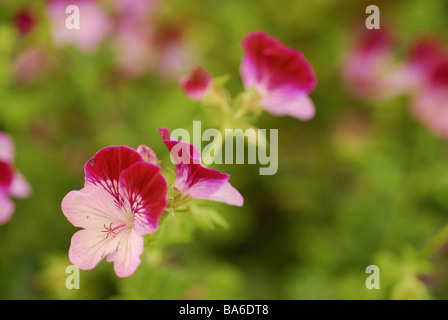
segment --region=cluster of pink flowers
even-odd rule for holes
[[[264,110],[276,116],[290,116],[303,120],[308,120],[314,117],[315,113],[314,104],[308,95],[315,89],[317,82],[316,77],[310,64],[301,52],[287,47],[277,39],[262,31],[255,31],[246,35],[241,43],[244,51],[240,72],[245,90],[255,90],[260,96],[259,103]],[[210,88],[212,78],[210,74],[199,66],[192,70],[191,74],[182,78],[180,83],[186,95],[192,100],[201,100]]]
[[[163,9],[163,2],[156,0],[47,0],[46,11],[50,24],[51,39],[57,49],[72,46],[84,54],[88,55],[95,54],[102,47],[107,48],[114,58],[114,71],[128,78],[136,78],[152,72],[169,81],[177,80],[180,75],[187,71],[194,55],[192,49],[186,41],[181,29],[175,21],[162,21],[157,16]],[[31,82],[40,74],[52,71],[52,60],[51,53],[47,48],[35,43],[29,43],[14,56],[13,64],[16,77],[22,82]],[[25,7],[15,15],[12,22],[20,34],[24,37],[31,33],[42,22],[37,15],[32,15],[31,6]],[[67,27],[67,22],[71,28],[75,26],[75,15],[79,12],[79,28],[71,29]],[[77,12],[69,10],[74,6],[78,8]]]
[[[161,171],[160,162],[153,150],[143,144],[135,150],[125,146],[113,146],[102,149],[85,164],[85,185],[81,190],[68,193],[62,201],[62,212],[74,226],[84,228],[73,235],[69,252],[70,261],[81,269],[90,269],[95,267],[105,256],[108,262],[114,262],[115,273],[120,277],[126,277],[134,273],[140,263],[140,257],[143,251],[143,235],[155,232],[158,227],[159,220],[165,210],[169,211],[194,199],[201,199],[221,202],[235,206],[242,206],[244,201],[242,196],[230,183],[228,174],[202,166],[200,151],[192,144],[176,140],[167,128],[159,128],[162,140],[170,152],[172,159],[176,165],[176,176],[174,184],[169,187]],[[260,105],[269,112],[275,115],[289,115],[305,121],[315,116],[314,105],[308,95],[316,86],[316,79],[310,65],[301,52],[289,48],[276,39],[263,32],[252,32],[243,39],[242,45],[245,53],[240,70],[245,90],[255,90],[260,98]],[[211,88],[213,79],[210,74],[201,67],[196,67],[189,76],[180,78],[180,83],[187,96],[194,100],[201,100]],[[167,197],[169,190],[174,190],[169,202]],[[137,10],[134,14],[141,14],[141,10]]]
[[[53,39],[56,45],[60,46],[73,45],[86,54],[96,53],[102,43],[108,42],[116,58],[117,66],[120,72],[133,77],[140,76],[149,70],[153,70],[168,78],[177,77],[191,57],[190,50],[183,41],[180,31],[175,28],[173,24],[161,25],[156,23],[155,14],[162,4],[156,0],[115,0],[105,3],[98,0],[50,0],[47,6],[50,20]],[[65,9],[70,5],[75,5],[79,8],[80,16],[80,28],[76,30],[70,30],[65,27],[68,15]]]
[[[448,53],[443,47],[442,43],[435,39],[420,38],[411,46],[405,59],[400,59],[397,55],[398,42],[388,28],[368,30],[361,34],[359,39],[355,46],[345,54],[343,61],[342,75],[350,91],[359,97],[370,100],[385,100],[401,95],[406,95],[410,96],[411,111],[417,120],[423,124],[434,134],[440,137],[448,138]]]
[[[105,256],[108,262],[114,262],[114,270],[119,277],[126,277],[134,273],[141,261],[140,257],[143,251],[143,235],[150,234],[157,230],[159,221],[168,204],[167,192],[170,187],[175,188],[179,198],[185,205],[185,200],[200,199],[216,201],[238,206],[243,206],[243,196],[228,182],[230,176],[217,170],[206,168],[201,165],[200,153],[193,145],[173,139],[168,128],[160,128],[162,140],[170,151],[177,168],[176,180],[173,186],[169,186],[161,171],[158,158],[152,149],[142,145],[135,150],[126,146],[111,146],[102,149],[85,164],[85,184],[81,190],[68,193],[62,201],[62,212],[74,226],[84,228],[73,235],[69,252],[70,261],[83,270],[93,269]]]
[[[0,224],[4,224],[10,220],[15,209],[14,203],[9,197],[24,198],[29,196],[31,192],[31,187],[27,181],[20,172],[19,173],[13,164],[15,155],[15,150],[13,142],[9,135],[0,131]]]

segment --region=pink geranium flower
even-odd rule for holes
[[[85,183],[84,188],[78,191],[72,191],[66,195],[62,202],[62,211],[69,221],[75,226],[83,229],[75,233],[72,238],[69,253],[70,261],[81,269],[85,270],[92,269],[106,256],[108,262],[114,262],[114,270],[119,277],[125,277],[134,273],[140,263],[140,257],[143,251],[143,235],[153,233],[158,227],[158,222],[167,204],[167,184],[159,166],[144,160],[138,152],[126,146],[115,146],[102,149],[85,164]]]
[[[422,123],[428,127],[431,132],[437,136],[448,139],[448,56],[443,59],[427,70],[426,75],[422,75],[421,86],[415,93],[411,100],[411,109],[414,116]]]
[[[311,66],[300,51],[294,50],[286,46],[278,40],[270,36],[262,31],[249,33],[242,42],[244,53],[240,71],[245,89],[254,88],[261,96],[261,105],[264,109],[272,114],[279,116],[288,115],[303,120],[311,119],[315,113],[314,105],[308,95],[316,86],[317,81]]]
[[[342,76],[349,91],[354,95],[364,99],[375,100],[382,100],[407,92],[412,85],[412,79],[409,75],[409,71],[405,65],[396,62],[396,41],[388,28],[382,28],[380,29],[364,30],[358,37],[353,47],[344,54],[342,61]]]
[[[23,9],[17,13],[14,17],[14,21],[15,25],[21,34],[21,35],[25,36],[29,34],[32,30],[34,28],[35,24],[36,23],[35,18],[29,9]]]
[[[438,64],[442,63],[442,65],[446,55],[441,42],[435,39],[429,38],[421,38],[411,48],[409,56],[406,62],[406,66],[408,71],[408,75],[412,81],[412,88],[414,92],[426,87],[431,78],[430,74]]]
[[[81,51],[85,53],[92,53],[96,51],[101,43],[112,31],[112,22],[101,6],[99,2],[95,0],[78,0],[74,1],[66,0],[50,0],[47,5],[48,12],[51,23],[51,29],[54,42],[59,46],[73,45]],[[79,29],[69,30],[66,26],[66,21],[69,16],[66,12],[66,8],[71,5],[76,5],[79,9]]]
[[[230,205],[242,206],[244,200],[240,193],[228,182],[230,177],[229,175],[218,170],[210,169],[202,166],[200,152],[194,145],[184,142],[179,141],[170,135],[170,130],[166,128],[160,128],[159,131],[163,141],[169,150],[176,165],[177,172],[174,187],[180,191],[184,195],[189,195],[193,199],[202,199],[223,202]]]
[[[13,142],[10,136],[0,131],[0,224],[4,224],[10,220],[15,208],[14,202],[11,201],[10,197],[25,198],[29,196],[31,192],[31,187],[24,177],[14,168],[13,163],[15,154],[15,150]]]
[[[180,84],[184,92],[190,99],[195,100],[201,100],[210,87],[212,79],[211,75],[205,70],[201,66],[197,66],[191,71],[190,75],[182,77],[180,80]]]

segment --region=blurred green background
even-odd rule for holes
[[[3,0],[0,5],[0,128],[12,136],[16,145],[16,165],[33,187],[32,197],[22,200],[15,199],[16,210],[10,222],[0,227],[0,299],[409,299],[445,299],[448,294],[448,262],[442,248],[437,254],[425,255],[425,245],[446,224],[448,215],[448,143],[432,135],[410,116],[408,97],[401,97],[382,103],[372,103],[350,97],[340,77],[340,57],[354,41],[355,32],[364,28],[366,1],[309,0],[163,1],[157,15],[160,22],[177,26],[194,55],[186,70],[199,63],[214,76],[231,75],[227,87],[234,96],[242,90],[239,68],[242,56],[241,40],[249,31],[264,30],[290,47],[302,51],[312,65],[318,79],[318,86],[311,96],[316,106],[316,118],[306,122],[287,117],[275,117],[265,112],[255,124],[258,128],[279,129],[279,168],[274,176],[259,176],[258,165],[216,165],[212,167],[231,174],[231,182],[246,199],[242,209],[205,201],[196,204],[217,210],[228,227],[200,228],[189,213],[180,213],[166,218],[155,239],[148,238],[142,264],[133,276],[121,280],[114,274],[112,264],[103,261],[92,271],[80,271],[80,290],[68,290],[65,285],[70,239],[76,230],[61,213],[61,200],[69,191],[81,189],[84,181],[83,164],[104,146],[122,144],[137,148],[141,143],[150,146],[163,161],[164,166],[173,168],[157,130],[161,127],[191,129],[193,120],[203,120],[203,129],[209,116],[194,102],[185,97],[178,83],[179,76],[165,78],[150,70],[135,78],[119,77],[114,71],[114,60],[106,42],[95,54],[84,54],[73,47],[59,48],[53,44],[44,2]],[[422,35],[434,35],[446,43],[448,26],[448,2],[444,0],[376,1],[381,11],[381,24],[391,24],[405,46]],[[36,45],[43,49],[52,66],[31,81],[16,81],[12,60],[21,52]],[[30,35],[20,36],[14,25],[13,17],[25,7],[35,14],[36,24]],[[367,265],[379,266],[381,290],[368,290],[365,285]]]

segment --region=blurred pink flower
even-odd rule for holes
[[[408,72],[408,76],[412,79],[413,87],[412,85],[413,92],[418,91],[422,88],[424,88],[430,77],[429,75],[437,64],[441,63],[445,58],[446,55],[443,48],[443,44],[439,40],[428,38],[422,38],[415,42],[410,51],[406,64]]]
[[[141,76],[150,70],[154,68],[157,53],[152,43],[154,41],[156,26],[153,20],[152,14],[158,1],[152,0],[113,0],[112,3],[115,10],[116,19],[115,24],[115,31],[111,39],[113,50],[117,60],[117,65],[120,72],[126,76],[133,78]]]
[[[15,155],[15,150],[13,142],[9,135],[0,131],[0,224],[4,224],[10,220],[14,211],[15,206],[9,197],[24,198],[28,197],[31,193],[31,187],[24,177],[14,168],[13,163]]]
[[[112,47],[116,58],[118,70],[126,76],[133,78],[141,76],[153,68],[155,64],[156,55],[158,54],[152,46],[153,30],[154,29],[149,22],[134,19],[130,16],[119,16],[116,27],[116,30],[112,39]]]
[[[188,76],[183,76],[180,80],[180,84],[184,92],[190,99],[195,100],[201,100],[209,88],[212,80],[212,78],[210,74],[200,66],[196,66],[191,72]]]
[[[380,29],[364,30],[357,39],[354,48],[345,53],[342,62],[342,76],[349,90],[356,96],[373,100],[379,100],[389,98],[406,92],[412,85],[412,80],[409,76],[408,70],[405,65],[397,62],[395,58],[395,39],[390,32],[388,28],[383,27]]]
[[[164,26],[159,26],[156,35],[152,44],[157,53],[155,66],[155,71],[166,80],[171,81],[177,81],[181,75],[189,71],[195,56],[194,50],[186,43],[182,30],[182,26],[178,26],[174,24],[169,24]]]
[[[125,277],[133,274],[141,262],[140,257],[143,251],[143,235],[153,233],[158,227],[158,222],[167,204],[167,184],[165,179],[161,174],[161,168],[144,160],[138,152],[126,146],[114,146],[101,149],[98,153],[85,164],[85,183],[84,188],[78,191],[72,191],[66,195],[62,202],[62,212],[74,226],[84,228],[73,235],[69,252],[70,261],[81,269],[87,270],[93,268],[106,256],[108,262],[114,262],[114,270],[119,277]]]
[[[20,83],[29,83],[33,82],[37,79],[43,74],[50,68],[50,64],[43,48],[36,46],[33,46],[26,48],[22,51],[17,53],[17,55],[13,57],[12,62],[12,69],[14,76],[15,80]]]
[[[170,22],[161,25],[156,16],[159,1],[151,0],[114,0],[114,5],[116,13],[115,31],[111,39],[112,43],[112,47],[117,60],[117,65],[119,72],[128,77],[134,78],[139,77],[151,71],[165,80],[177,80],[181,74],[185,72],[190,65],[193,55],[192,51],[186,43],[181,32],[182,28],[175,25]]]
[[[217,170],[206,168],[201,165],[201,156],[199,150],[192,144],[176,140],[170,134],[170,130],[166,128],[160,128],[159,131],[163,141],[169,150],[176,165],[177,171],[176,178],[174,186],[183,194],[190,195],[192,199],[202,199],[226,203],[230,205],[239,206],[243,205],[244,200],[240,193],[229,183],[230,176]]]
[[[308,96],[309,93],[313,91],[316,86],[317,81],[311,66],[300,51],[290,49],[278,40],[270,36],[266,33],[262,31],[248,33],[241,43],[244,51],[244,55],[240,70],[245,89],[254,88],[261,96],[261,104],[264,109],[272,114],[277,116],[288,115],[303,120],[309,120],[314,116],[315,112],[314,104]]]
[[[112,24],[110,19],[103,9],[98,1],[94,0],[50,0],[47,5],[48,14],[51,22],[51,27],[53,39],[57,46],[62,46],[73,45],[81,51],[85,53],[94,53],[99,47],[101,43],[112,31]],[[67,28],[66,21],[70,14],[66,12],[66,8],[71,5],[75,5],[79,8],[80,24],[80,28],[71,30]]]
[[[137,20],[141,22],[148,18],[148,14],[156,7],[159,1],[157,0],[109,0],[120,17],[120,19],[126,18],[127,19]]]
[[[36,22],[34,17],[30,10],[26,9],[23,9],[17,13],[14,17],[14,21],[15,25],[21,34],[24,36],[30,33],[34,27]]]
[[[439,61],[433,66],[426,70],[426,75],[422,74],[423,79],[420,87],[411,98],[411,110],[415,117],[423,124],[428,127],[431,132],[436,135],[443,138],[448,139],[448,56],[445,56],[445,59]]]

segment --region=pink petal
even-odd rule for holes
[[[117,205],[113,196],[106,190],[100,186],[89,185],[78,191],[73,191],[66,195],[62,202],[62,211],[67,218],[74,226],[84,228],[73,235],[69,251],[69,255],[70,261],[81,269],[86,270],[91,269],[97,265],[105,256],[115,252],[126,230],[132,228],[132,213],[128,210],[124,210]]]
[[[174,162],[176,165],[180,163],[188,164],[192,163],[199,164],[201,163],[201,154],[199,150],[192,144],[176,140],[175,138],[170,135],[170,130],[167,128],[159,128],[159,133],[161,134],[162,140],[165,144],[170,152]]]
[[[411,98],[411,111],[415,118],[424,125],[435,135],[448,140],[448,91],[435,90],[427,88],[417,93]]]
[[[242,196],[228,182],[230,176],[217,170],[207,168],[201,165],[201,161],[200,153],[194,145],[184,142],[180,142],[171,137],[169,129],[163,128],[158,130],[161,134],[163,141],[171,152],[174,159],[186,159],[182,157],[188,155],[189,161],[176,161],[177,172],[176,176],[175,187],[184,194],[188,194],[194,199],[203,199],[224,202],[233,205],[242,205]],[[184,153],[180,156],[175,148],[183,145],[184,148],[177,148]]]
[[[12,163],[14,159],[15,153],[14,143],[13,143],[12,139],[9,135],[5,133],[0,131],[0,161],[8,162]]]
[[[120,239],[118,243],[117,250],[113,253],[112,253],[107,256],[107,262],[114,262],[114,269],[118,277],[126,277],[132,275],[141,263],[140,257],[143,252],[144,244],[144,240],[142,236],[138,235],[134,229],[125,229],[120,234]]]
[[[317,81],[311,66],[300,51],[294,50],[287,47],[279,41],[262,31],[249,33],[242,41],[242,46],[245,54],[241,65],[240,71],[245,89],[252,87],[256,89],[263,95],[270,91],[279,90],[286,87],[290,90],[294,90],[298,93],[307,94],[314,90]]]
[[[112,31],[112,25],[110,20],[98,2],[93,0],[79,0],[75,1],[63,0],[50,0],[47,6],[49,16],[52,26],[52,34],[54,42],[59,46],[74,45],[80,50],[85,53],[93,53],[98,49],[101,43]],[[66,20],[69,16],[66,12],[66,8],[70,5],[75,5],[79,7],[80,17],[80,28],[71,30],[66,27]]]
[[[236,206],[243,206],[244,200],[242,196],[229,182],[221,183],[218,185],[220,186],[217,190],[213,191],[213,186],[208,180],[207,182],[201,183],[188,191],[187,194],[189,194],[195,199],[201,199],[214,201],[226,203],[226,204]],[[207,187],[211,187],[211,188],[207,190]]]
[[[13,214],[15,207],[14,203],[5,195],[4,194],[0,194],[0,225],[4,224],[10,220]]]
[[[194,198],[203,198],[200,196],[207,196],[214,193],[229,180],[230,176],[217,170],[206,168],[199,164],[182,164],[177,165],[177,172],[175,186],[181,193],[190,194]]]
[[[119,188],[118,183],[121,172],[135,163],[143,160],[138,152],[126,146],[110,146],[102,149],[96,153],[97,154],[85,163],[85,185],[93,184],[94,185],[101,185],[113,195],[118,201],[119,197]]]
[[[159,161],[154,151],[148,147],[144,145],[140,145],[137,150],[138,153],[140,154],[144,161],[158,165]]]
[[[82,270],[89,270],[93,268],[107,255],[116,251],[119,242],[122,236],[121,232],[115,237],[105,238],[104,233],[99,232],[99,230],[91,229],[84,229],[75,233],[72,238],[69,250],[69,258],[72,263]]]
[[[137,234],[142,235],[154,232],[157,228],[159,219],[167,205],[167,183],[164,177],[162,176],[160,167],[156,165],[146,162],[138,162],[122,172],[120,176],[120,185],[122,197],[126,199],[132,209],[135,229]]]
[[[180,84],[183,89],[185,94],[192,100],[201,100],[209,88],[212,79],[211,75],[200,66],[193,69],[190,75],[182,77],[180,80]]]
[[[99,230],[113,223],[117,225],[122,224],[126,224],[132,221],[132,215],[121,209],[117,204],[114,197],[106,190],[100,186],[95,186],[89,185],[78,191],[72,191],[65,196],[62,202],[62,210],[67,219],[76,227]],[[97,232],[104,237],[105,233]]]
[[[265,110],[276,116],[291,116],[298,119],[303,120],[308,120],[314,117],[315,113],[315,109],[314,104],[310,98],[305,94],[298,94],[298,95],[293,92],[291,93],[287,91],[283,92],[279,91],[275,91],[268,94],[262,98],[261,103]]]
[[[11,196],[18,198],[26,198],[31,194],[32,190],[30,185],[23,175],[19,172],[15,171],[11,186],[10,193]]]
[[[424,76],[424,74],[433,68],[435,64],[439,63],[445,59],[445,53],[443,48],[443,44],[439,40],[427,38],[422,38],[417,41],[412,47],[410,51],[408,64],[416,72],[415,76],[420,77]]]

